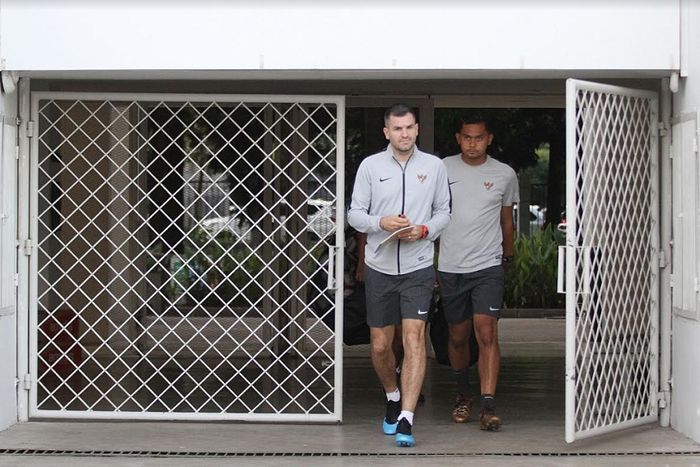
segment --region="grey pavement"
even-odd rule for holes
[[[504,319],[500,326],[503,358],[498,397],[498,411],[505,421],[499,433],[482,432],[474,421],[457,426],[450,421],[453,391],[451,370],[431,359],[423,391],[427,401],[417,409],[415,431],[417,446],[411,449],[394,447],[393,438],[382,435],[379,427],[385,400],[367,357],[360,348],[349,349],[345,356],[344,419],[342,424],[289,424],[190,422],[33,421],[17,425],[0,433],[0,466],[62,466],[72,465],[131,466],[269,465],[280,466],[305,465],[403,465],[562,466],[687,466],[700,465],[700,445],[671,429],[652,424],[570,444],[564,443],[564,319]],[[40,456],[15,455],[21,450],[67,451],[62,455]]]

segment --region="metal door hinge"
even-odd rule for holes
[[[663,122],[659,122],[658,125],[658,130],[659,136],[663,137],[668,135],[668,133],[669,127]]]
[[[31,377],[32,376],[28,373],[24,375],[23,386],[25,390],[30,390],[32,381]]]
[[[35,126],[34,121],[30,121],[32,120],[28,121],[27,120],[26,129],[26,135],[29,139],[30,138],[34,137],[34,132]]]
[[[659,409],[660,408],[666,408],[670,399],[670,395],[669,391],[661,391],[659,392],[658,393],[658,400],[657,400]]]
[[[665,252],[664,251],[660,251],[659,254],[659,268],[661,269],[666,268],[667,264]]]
[[[33,248],[31,239],[25,239],[23,243],[23,248],[25,257],[26,256],[31,256],[32,252],[32,248]]]

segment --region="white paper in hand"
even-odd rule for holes
[[[378,250],[384,245],[393,241],[398,238],[398,236],[402,233],[412,230],[415,226],[411,225],[397,230],[393,232],[387,237],[377,245],[376,250]]]

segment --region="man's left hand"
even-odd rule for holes
[[[502,265],[505,270],[510,270],[514,268],[515,260],[514,261],[514,256],[510,255],[503,255],[502,258]]]
[[[413,225],[411,230],[406,231],[401,233],[398,238],[405,241],[415,241],[421,239],[423,231],[422,225]]]

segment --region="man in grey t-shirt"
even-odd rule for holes
[[[450,334],[448,353],[457,383],[457,395],[452,417],[455,422],[462,423],[469,419],[472,399],[468,378],[469,352],[469,340],[473,325],[479,347],[478,367],[481,391],[480,428],[494,432],[500,428],[501,420],[495,413],[495,394],[500,362],[497,329],[498,319],[503,302],[504,280],[503,264],[513,262],[513,205],[519,201],[519,191],[516,175],[512,168],[490,157],[486,152],[493,139],[487,123],[482,117],[461,121],[456,137],[462,153],[443,159],[448,172],[453,202],[453,212],[451,222],[441,235],[438,269],[442,303]]]

